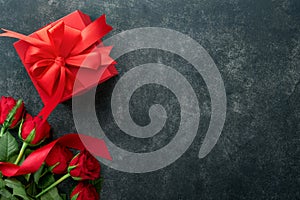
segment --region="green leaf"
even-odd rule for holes
[[[34,150],[27,148],[26,149],[24,154],[27,156],[31,154]]]
[[[44,163],[39,169],[39,170],[34,173],[34,181],[37,185],[38,184],[41,176],[44,170]]]
[[[0,194],[0,200],[9,200],[7,199],[12,200],[19,200],[19,199],[13,196],[9,197],[11,198],[2,197]]]
[[[39,182],[38,187],[42,189],[46,188],[51,185],[51,184],[55,182],[55,179],[53,175],[49,173],[47,174],[40,179]]]
[[[4,188],[5,186],[5,181],[4,183],[3,179],[0,179],[0,189]]]
[[[31,198],[27,196],[27,193],[26,193],[24,185],[19,181],[15,179],[5,179],[6,186],[12,189],[13,189],[13,196],[17,196],[20,197],[25,200],[31,200]]]
[[[7,189],[3,188],[1,189],[0,190],[0,196],[1,196],[0,200],[9,200],[7,199],[12,200],[17,200],[19,199],[13,196],[13,194]]]
[[[10,157],[7,162],[14,163],[16,160],[18,156],[18,154],[15,154],[11,156]]]
[[[38,192],[37,187],[37,185],[33,182],[32,181],[26,190],[27,194],[33,197],[34,196],[36,196]]]
[[[24,176],[25,180],[28,182],[29,182],[31,175],[32,174],[27,174],[25,175]]]
[[[63,200],[61,196],[60,196],[56,187],[53,188],[46,193],[40,197],[40,200]]]
[[[27,196],[27,194],[24,187],[15,187],[17,188],[13,188],[13,195],[16,196],[20,197],[25,200],[30,200],[31,198]]]
[[[6,162],[7,161],[13,156],[18,153],[19,149],[18,144],[14,137],[8,132],[5,133],[0,139],[0,161]]]
[[[89,182],[92,184],[93,184],[96,189],[96,190],[99,194],[100,192],[101,191],[104,180],[101,176],[100,178]]]
[[[71,200],[77,200],[77,199],[79,195],[79,193],[78,193],[72,197]]]
[[[63,200],[67,200],[67,195],[65,194],[60,194],[60,196],[61,196]]]
[[[4,188],[5,187],[5,183],[2,177],[2,174],[0,174],[0,189]]]
[[[7,189],[3,188],[1,189],[0,190],[1,200],[4,199],[12,199],[13,196]]]
[[[3,180],[5,181],[7,187],[12,188],[12,189],[16,187],[23,187],[23,184],[19,181],[15,179],[7,179]]]

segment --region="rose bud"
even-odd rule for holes
[[[27,114],[25,120],[21,126],[20,125],[19,136],[24,142],[29,144],[30,145],[37,145],[41,143],[47,138],[50,136],[50,126],[48,122],[46,121],[43,122],[43,118],[42,120],[39,116],[33,117],[29,114]]]
[[[94,180],[100,177],[100,170],[101,168],[98,160],[89,153],[88,151],[84,150],[75,156],[71,161],[69,165],[68,170],[69,174],[71,175],[74,180]]]
[[[73,154],[69,149],[64,146],[58,144],[54,146],[54,147],[50,152],[47,157],[45,161],[48,166],[50,166],[50,170],[55,174],[65,174],[67,171],[68,165],[72,158],[73,158]]]
[[[2,96],[0,100],[0,124],[4,126],[6,128],[14,128],[21,120],[24,114],[24,104],[22,100],[20,100],[16,101],[14,98],[10,97],[6,97]]]
[[[71,193],[70,198],[71,196],[71,200],[99,200],[100,198],[99,193],[98,193],[93,185],[85,182],[80,182],[73,190]]]

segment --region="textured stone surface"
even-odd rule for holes
[[[188,35],[197,41],[208,51],[221,72],[226,88],[228,107],[226,122],[221,137],[212,152],[205,159],[198,159],[197,155],[210,118],[210,99],[204,81],[194,68],[181,58],[170,53],[151,49],[132,52],[118,59],[117,67],[121,76],[135,65],[151,62],[160,62],[173,67],[185,76],[196,92],[200,103],[201,115],[200,127],[195,141],[185,154],[173,164],[161,170],[144,174],[132,174],[119,172],[103,165],[103,174],[105,181],[102,196],[102,200],[156,199],[160,200],[175,199],[197,200],[202,199],[300,199],[300,83],[300,0],[294,0],[165,0],[147,0],[143,1],[133,0],[87,1],[30,0],[26,1],[8,0],[0,0],[0,26],[27,34],[79,8],[94,18],[106,12],[108,22],[115,28],[111,35],[133,28],[151,26],[170,28]],[[136,123],[142,125],[149,123],[148,112],[149,105],[159,103],[165,106],[169,116],[166,126],[159,134],[152,139],[143,140],[130,137],[120,131],[112,118],[110,106],[110,97],[115,84],[119,78],[117,77],[100,86],[96,96],[99,121],[111,140],[123,148],[134,152],[146,152],[161,148],[169,142],[177,130],[180,117],[180,106],[173,94],[161,86],[151,85],[140,88],[131,99],[130,107],[132,116]],[[0,84],[0,94],[24,99],[28,110],[33,114],[37,114],[42,107],[42,103],[18,57],[12,45],[14,39],[0,38],[1,73]],[[70,101],[58,106],[49,119],[57,136],[76,131],[72,117]],[[59,188],[66,193],[69,181]]]

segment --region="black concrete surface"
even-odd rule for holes
[[[149,124],[148,107],[154,103],[160,103],[165,106],[169,116],[166,126],[155,139],[143,140],[130,137],[121,131],[115,123],[111,114],[110,103],[111,94],[118,79],[134,66],[151,62],[160,62],[173,67],[186,77],[197,94],[201,111],[200,125],[196,139],[186,153],[174,163],[163,169],[153,172],[141,174],[132,174],[117,171],[102,165],[102,175],[105,179],[101,200],[167,200],[230,199],[300,199],[300,69],[300,0],[149,0],[141,1],[137,0],[65,1],[51,0],[47,1],[37,0],[20,1],[14,0],[0,0],[0,27],[28,34],[53,21],[79,8],[94,19],[103,13],[107,14],[107,20],[114,28],[108,37],[126,30],[139,27],[163,27],[182,32],[199,42],[210,54],[220,71],[225,85],[227,97],[227,114],[226,121],[221,137],[212,152],[203,159],[198,159],[197,155],[210,119],[210,98],[204,81],[194,68],[182,58],[171,53],[153,49],[135,51],[120,57],[117,67],[120,75],[99,86],[96,98],[98,119],[104,130],[112,141],[125,149],[136,152],[146,152],[161,148],[169,142],[177,131],[180,118],[180,106],[174,95],[164,87],[153,85],[145,86],[136,91],[130,102],[132,119],[138,124],[143,125]],[[15,39],[0,38],[0,95],[12,96],[16,98],[23,98],[30,113],[37,114],[42,107],[42,103],[36,91],[20,61],[12,45]],[[55,133],[55,138],[70,132],[76,132],[73,119],[70,101],[58,106],[49,119]],[[73,182],[69,181],[59,187],[65,193]]]

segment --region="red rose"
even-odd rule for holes
[[[6,97],[2,96],[0,100],[0,124],[1,124],[7,128],[13,128],[19,123],[23,116],[24,112],[24,104],[22,100],[20,100],[16,101],[14,98],[10,97]]]
[[[101,168],[98,160],[91,155],[88,151],[84,150],[75,156],[71,161],[69,165],[68,170],[69,174],[71,175],[74,180],[94,180],[100,177],[100,168]]]
[[[99,200],[100,198],[99,193],[98,193],[93,185],[85,182],[80,182],[74,189],[71,194],[71,196],[70,194],[71,200]]]
[[[39,144],[44,141],[44,140],[50,136],[50,126],[47,121],[43,122],[43,120],[39,117],[33,117],[29,114],[27,114],[24,122],[20,128],[19,135],[22,140],[30,145],[35,145]]]
[[[71,151],[67,148],[64,146],[58,144],[54,146],[54,147],[50,152],[45,161],[47,165],[51,167],[51,171],[55,174],[64,174],[67,172],[67,168],[69,163],[73,157],[73,155]]]

